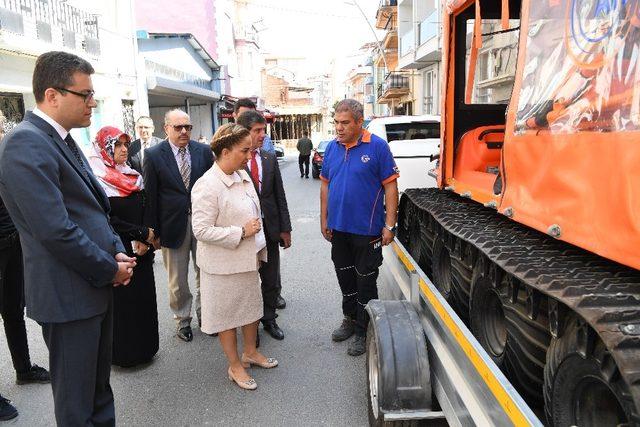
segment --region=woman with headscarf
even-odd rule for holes
[[[89,157],[89,162],[95,175],[109,198],[111,206],[110,221],[115,230],[120,236],[129,256],[137,256],[137,262],[132,279],[128,286],[114,287],[113,365],[128,367],[149,362],[157,352],[159,347],[156,295],[153,268],[153,244],[155,237],[152,229],[143,226],[144,203],[143,180],[141,175],[127,164],[128,150],[132,138],[115,127],[104,127],[98,131],[94,143],[95,153]]]

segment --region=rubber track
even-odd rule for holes
[[[640,409],[640,271],[616,263],[546,235],[509,219],[493,210],[451,192],[433,189],[407,189],[404,194],[413,204],[428,214],[452,235],[473,245],[497,265],[529,286],[558,301],[577,314],[595,330],[613,357],[631,392],[636,414]],[[624,325],[635,325],[635,334],[622,333]]]

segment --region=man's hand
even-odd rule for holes
[[[326,222],[322,221],[321,222],[321,232],[324,238],[329,242],[331,242],[332,236],[332,230],[328,228]]]
[[[114,277],[113,282],[114,287],[121,285],[127,286],[130,281],[133,274],[133,269],[136,265],[136,259],[132,257],[128,257],[125,253],[119,253],[115,255],[115,259],[118,265],[118,269]]]
[[[395,236],[393,232],[389,231],[387,228],[383,228],[382,231],[382,245],[385,246],[391,243],[393,240]]]
[[[282,243],[282,248],[286,249],[290,247],[292,243],[291,238],[291,232],[281,232],[280,235],[280,239]]]
[[[161,246],[160,237],[156,237],[153,241],[154,242],[151,242],[153,246],[154,250],[161,249]]]
[[[154,230],[151,228],[149,228],[148,231],[148,237],[146,241],[148,243],[153,244],[156,239],[156,236]]]

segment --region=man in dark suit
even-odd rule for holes
[[[140,116],[136,122],[135,128],[138,138],[131,143],[128,152],[128,159],[130,166],[141,174],[143,173],[142,169],[144,158],[145,150],[156,145],[162,141],[160,138],[153,136],[153,134],[155,129],[153,121],[149,116]]]
[[[284,339],[284,334],[276,321],[277,316],[276,310],[281,288],[279,244],[285,249],[291,247],[291,223],[281,175],[276,156],[261,149],[265,134],[266,122],[263,116],[255,110],[242,112],[237,119],[237,123],[250,131],[252,142],[253,155],[247,169],[253,181],[260,199],[267,245],[268,259],[266,263],[262,263],[259,272],[261,277],[264,308],[262,321],[264,329],[274,338],[280,340]]]
[[[191,190],[196,181],[213,165],[213,154],[209,146],[190,140],[192,127],[189,115],[183,111],[177,109],[166,112],[164,128],[168,139],[147,150],[144,157],[144,179],[147,198],[147,206],[145,210],[145,221],[147,226],[151,227],[159,238],[164,262],[169,278],[170,306],[174,314],[178,338],[188,343],[193,338],[191,326],[193,297],[188,286],[189,257],[191,253],[196,277],[196,313],[200,322],[200,290],[199,269],[196,264],[196,240],[193,235],[191,223]]]
[[[24,121],[11,131],[0,146],[0,194],[19,233],[24,257],[25,298],[28,316],[41,324],[45,341],[48,348],[56,421],[58,425],[115,425],[115,416],[112,391],[109,383],[112,348],[112,286],[128,285],[136,259],[127,257],[122,242],[109,223],[109,201],[90,169],[86,159],[69,133],[70,129],[90,126],[92,109],[96,106],[91,76],[94,70],[88,62],[74,55],[63,52],[48,52],[37,58],[33,78],[33,89],[37,106],[33,112],[27,112]]]

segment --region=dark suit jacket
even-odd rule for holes
[[[128,151],[128,161],[132,168],[142,174],[142,163],[140,154],[141,148],[141,140],[136,138],[131,144]],[[160,138],[153,136],[150,139],[148,149],[162,142]]]
[[[178,248],[182,243],[186,234],[187,220],[191,210],[191,190],[196,181],[213,165],[213,154],[209,146],[193,141],[189,141],[189,150],[191,161],[190,187],[186,190],[180,174],[179,168],[168,140],[164,140],[159,144],[145,151],[143,173],[146,196],[145,217],[145,225],[154,229],[156,234],[160,236],[162,246],[170,248]]]
[[[88,172],[88,179],[81,172],[81,167],[71,151],[52,126],[31,112],[27,112],[24,121],[11,131],[0,144],[0,194],[19,232],[24,258],[25,299],[28,316],[41,323],[64,322],[88,318],[106,312],[113,291],[111,281],[118,269],[114,257],[117,252],[126,252],[120,239],[111,226],[109,220],[109,201],[93,174],[86,159],[81,153]]]
[[[264,222],[265,236],[270,240],[276,242],[280,241],[280,232],[290,232],[292,229],[281,173],[278,164],[276,155],[261,149],[260,154],[262,161],[262,186],[261,191],[255,186],[261,203],[261,207],[264,217]],[[250,173],[247,167],[247,172]]]

